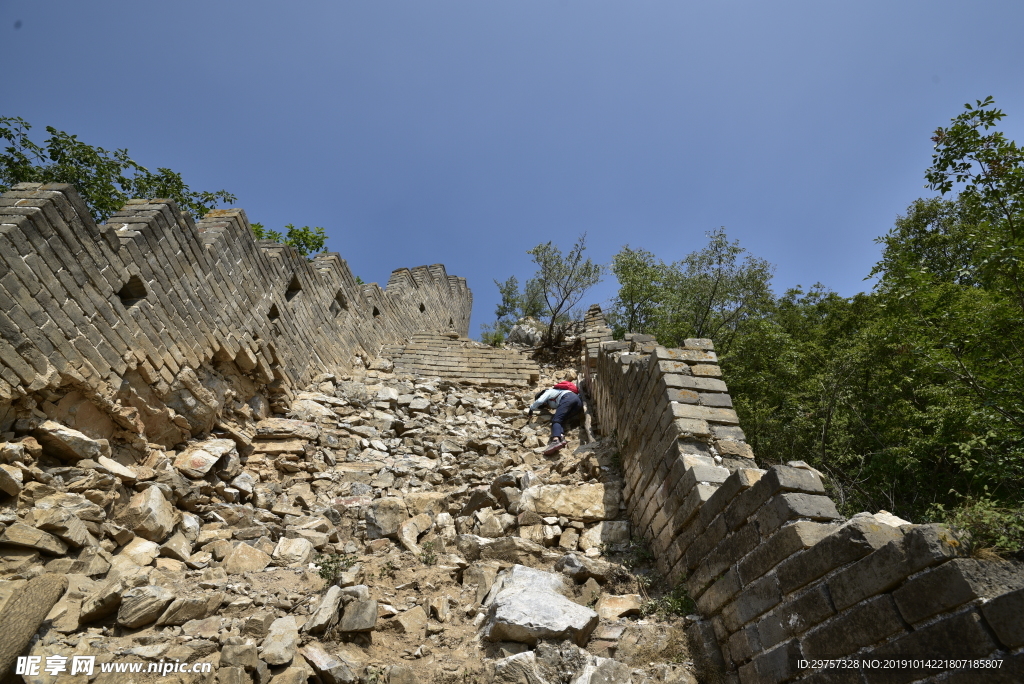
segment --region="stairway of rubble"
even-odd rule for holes
[[[32,434],[0,445],[0,519],[0,624],[18,595],[45,573],[66,575],[69,586],[20,653],[40,657],[38,673],[21,675],[30,684],[149,681],[144,674],[101,673],[101,663],[211,663],[207,673],[170,673],[160,681],[200,681],[227,684],[474,682],[574,684],[677,684],[696,682],[682,629],[685,602],[671,595],[661,598],[649,555],[631,536],[620,499],[621,473],[615,448],[600,442],[579,444],[579,430],[569,430],[569,446],[550,458],[541,455],[548,433],[547,416],[528,418],[524,413],[537,389],[577,375],[574,369],[513,368],[513,376],[481,375],[482,386],[402,372],[410,350],[430,342],[418,340],[395,353],[397,372],[385,361],[355,376],[324,375],[292,401],[288,415],[271,415],[259,400],[220,423],[222,429],[178,451],[152,449],[146,463],[127,466],[112,459],[106,443],[49,421]],[[92,675],[44,670],[45,664],[78,655],[97,657]]]

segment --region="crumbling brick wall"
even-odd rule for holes
[[[625,478],[624,495],[632,524],[652,546],[659,569],[671,583],[684,582],[701,618],[688,631],[704,661],[701,666],[709,679],[761,684],[784,682],[1024,682],[1024,569],[1020,564],[967,559],[962,541],[940,525],[910,525],[885,513],[841,518],[815,470],[781,465],[760,469],[740,427],[709,340],[687,340],[684,349],[660,348],[650,336],[634,335],[624,342],[612,341],[599,312],[588,312],[586,370],[601,433],[614,437],[619,445]],[[829,667],[825,660],[859,659],[855,666]],[[990,669],[993,659],[1002,659],[999,669]]]
[[[263,414],[275,404],[285,408],[294,386],[305,386],[321,373],[351,371],[354,363],[373,362],[383,345],[400,342],[417,332],[468,332],[472,297],[464,279],[448,275],[441,264],[394,271],[385,290],[374,284],[357,284],[344,260],[332,252],[308,261],[288,246],[254,239],[243,210],[213,210],[197,224],[168,200],[133,200],[101,226],[96,224],[71,185],[23,184],[0,196],[0,434],[26,434],[39,422],[51,418],[98,438],[107,438],[143,455],[148,442],[167,447],[207,431],[234,412]]]

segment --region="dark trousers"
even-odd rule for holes
[[[557,438],[562,436],[564,432],[564,423],[582,411],[582,402],[578,395],[568,391],[560,400],[552,419],[551,434],[552,438]]]

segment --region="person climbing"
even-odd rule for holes
[[[574,383],[568,381],[564,381],[537,395],[536,399],[526,411],[528,416],[532,416],[533,412],[545,406],[555,411],[551,421],[551,438],[543,453],[548,456],[558,451],[566,445],[566,440],[564,434],[564,424],[582,410],[582,402],[578,395],[578,389]]]

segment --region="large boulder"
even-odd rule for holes
[[[24,520],[37,528],[46,531],[60,538],[71,546],[77,548],[96,545],[97,541],[88,530],[82,520],[66,509],[60,508],[52,508],[48,509],[32,509]]]
[[[232,575],[241,574],[247,572],[259,572],[265,569],[271,562],[271,556],[266,553],[247,544],[241,543],[233,548],[224,559],[223,568],[227,574]]]
[[[489,607],[483,630],[484,637],[492,641],[514,641],[533,645],[542,640],[570,640],[582,647],[599,622],[599,615],[591,609],[578,605],[564,596],[566,589],[563,576],[519,565],[515,565],[499,577],[487,598]]]
[[[302,537],[295,538],[281,538],[278,543],[273,553],[273,560],[275,564],[281,566],[304,565],[308,563],[314,554],[315,549],[313,544],[308,540]]]
[[[280,439],[295,438],[307,440],[315,440],[319,435],[319,429],[315,423],[289,419],[277,418],[268,418],[256,424],[257,436],[261,438],[267,438]]]
[[[337,586],[332,586],[325,594],[316,610],[303,625],[303,631],[312,634],[320,634],[330,627],[338,618],[342,602],[342,588]]]
[[[49,555],[64,555],[67,551],[67,545],[57,537],[48,533],[20,522],[16,522],[8,526],[0,537],[0,543],[8,544],[33,549]]]
[[[125,527],[133,531],[136,535],[154,542],[160,543],[169,536],[176,522],[175,509],[164,496],[160,487],[150,486],[132,497],[127,507],[118,517],[117,521]]]
[[[261,659],[269,665],[274,666],[285,665],[293,660],[299,641],[299,633],[294,617],[286,616],[275,620],[271,625],[268,634],[261,644],[259,652]]]
[[[584,551],[593,548],[598,548],[603,544],[609,546],[627,543],[630,538],[629,522],[624,520],[603,521],[584,531],[579,540],[579,548]]]
[[[549,516],[563,516],[572,520],[587,522],[593,522],[612,519],[618,517],[621,498],[621,486],[616,483],[599,483],[597,484],[565,485],[540,485],[527,488],[522,495],[519,503],[521,511],[533,511],[542,517]]]
[[[42,423],[33,433],[46,454],[65,462],[73,463],[83,459],[97,460],[102,456],[108,455],[110,450],[105,440],[94,440],[83,433],[49,420]]]
[[[181,473],[190,478],[197,479],[204,477],[222,457],[236,450],[236,443],[229,439],[210,439],[190,447],[178,455],[174,461],[174,465]]]
[[[174,598],[173,592],[164,587],[153,585],[148,585],[131,589],[123,594],[117,617],[118,623],[124,627],[135,628],[151,623],[157,620]]]
[[[402,524],[409,518],[407,506],[402,498],[394,497],[385,497],[374,501],[365,513],[366,527],[366,534],[368,539],[376,539],[386,537],[397,540]]]

